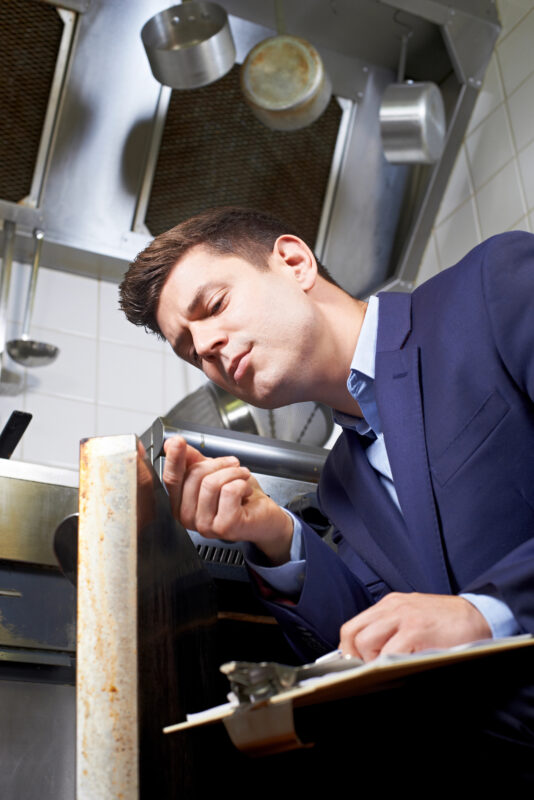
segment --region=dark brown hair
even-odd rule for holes
[[[239,256],[260,269],[268,269],[270,256],[277,238],[284,234],[298,235],[281,221],[263,212],[234,207],[223,207],[207,210],[184,221],[170,230],[159,235],[132,262],[119,288],[120,305],[129,321],[164,338],[156,320],[156,312],[163,287],[174,266],[193,246],[202,245],[217,255],[234,255]],[[332,283],[336,283],[324,267],[318,262],[319,274]]]

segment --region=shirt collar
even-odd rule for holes
[[[368,377],[374,380],[375,376],[375,370],[376,350],[378,326],[378,310],[379,302],[377,296],[372,295],[369,299],[366,311],[351,364],[351,371],[355,371]]]
[[[374,296],[370,297],[351,364],[350,372],[347,381],[347,388],[352,397],[360,403],[360,407],[365,403],[367,415],[361,418],[338,411],[334,411],[334,421],[341,426],[351,428],[363,435],[368,434],[372,428],[376,434],[381,430],[376,410],[376,402],[374,398],[374,386],[376,349],[378,326],[378,297]]]

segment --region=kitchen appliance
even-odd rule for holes
[[[0,774],[0,796],[33,800],[66,800],[75,796],[75,665],[76,605],[74,586],[59,572],[52,547],[54,530],[61,520],[78,508],[78,477],[75,472],[20,462],[2,457],[0,464],[0,694],[5,734],[2,738],[2,770]]]

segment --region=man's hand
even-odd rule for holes
[[[247,468],[240,466],[238,459],[234,457],[207,458],[188,444],[183,438],[177,436],[166,440],[164,447],[166,458],[163,479],[169,493],[173,515],[187,528],[198,531],[202,536],[230,541],[252,541],[276,566],[288,560],[293,530],[293,521],[278,505],[265,494]]]
[[[344,654],[357,656],[367,662],[381,654],[394,653],[410,653],[430,648],[445,648],[480,639],[491,638],[491,631],[483,615],[467,599],[457,596],[394,592],[387,595],[376,604],[345,623],[340,630],[340,648]]]

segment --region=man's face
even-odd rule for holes
[[[309,398],[306,375],[313,374],[313,359],[316,323],[314,306],[294,275],[294,271],[280,259],[271,257],[269,269],[262,270],[237,256],[218,256],[200,245],[189,250],[171,272],[162,290],[156,316],[161,331],[178,356],[200,368],[208,378],[231,393],[260,407],[274,407]]]

